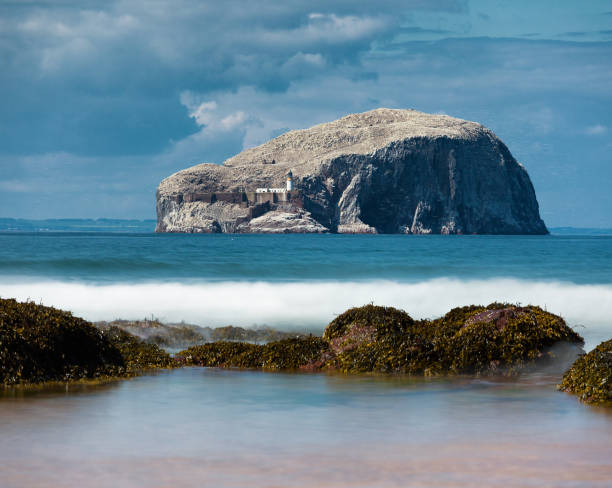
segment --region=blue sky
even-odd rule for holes
[[[542,216],[548,226],[612,227],[612,1],[518,1],[416,0],[364,2],[348,1],[164,1],[0,1],[0,217],[48,218],[62,217],[154,218],[154,191],[161,178],[198,162],[222,162],[225,158],[290,129],[302,128],[375,107],[407,108],[447,114],[480,122],[493,129],[528,170],[536,189]]]

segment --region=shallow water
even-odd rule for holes
[[[419,380],[400,377],[288,374],[194,368],[184,368],[100,386],[77,386],[33,391],[7,390],[0,395],[0,474],[3,487],[81,486],[85,487],[180,486],[240,487],[245,486],[347,486],[368,487],[445,486],[500,486],[608,487],[612,478],[612,409],[583,406],[573,397],[554,390],[559,377],[531,375],[520,379],[449,379]]]

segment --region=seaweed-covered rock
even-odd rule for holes
[[[158,368],[168,368],[173,367],[177,364],[170,355],[161,349],[155,344],[150,344],[146,343],[137,337],[115,326],[111,326],[103,330],[104,337],[119,350],[129,372],[134,372],[145,369]]]
[[[228,325],[211,329],[210,337],[212,341],[242,341],[254,343],[265,343],[279,341],[283,339],[298,338],[306,338],[309,336],[301,333],[282,331],[265,326],[256,328],[246,328]]]
[[[395,337],[404,333],[414,324],[414,320],[404,311],[391,307],[376,306],[371,303],[365,306],[352,308],[346,311],[334,319],[326,328],[322,337],[329,341],[342,337],[356,328],[365,328],[369,329],[373,336],[383,341],[386,338]]]
[[[81,318],[74,317],[71,313],[29,302],[18,302],[13,299],[0,299],[0,381],[4,384],[33,383],[47,381],[59,381],[106,376],[118,376],[126,373],[126,366],[120,351],[97,329]]]
[[[566,367],[569,356],[570,364],[582,351],[583,339],[559,317],[536,306],[528,306],[524,307],[497,303],[484,307],[471,306],[453,309],[443,317],[432,322],[434,343],[434,352],[437,364],[431,366],[436,370],[448,371],[456,373],[478,373],[497,372],[512,373],[533,365],[548,366],[556,362],[561,371]]]
[[[582,338],[564,323],[562,318],[534,306],[522,307],[505,304],[495,303],[486,306],[470,306],[453,309],[442,318],[432,321],[414,321],[403,311],[388,307],[378,307],[371,305],[350,309],[330,323],[323,336],[330,342],[330,352],[323,362],[322,368],[347,372],[399,372],[413,374],[434,374],[463,373],[480,374],[497,373],[512,374],[532,365],[544,366],[559,361],[567,361],[568,355],[572,360],[581,352]]]
[[[222,341],[209,343],[187,349],[177,354],[177,358],[182,364],[215,367],[257,368],[276,370],[294,370],[299,369],[320,358],[323,351],[327,349],[327,342],[317,337],[310,336],[305,338],[291,338],[260,345],[243,342],[236,342]]]
[[[361,307],[351,308],[332,321],[325,330],[323,338],[329,342],[329,352],[323,360],[325,369],[347,372],[398,372],[417,372],[418,368],[414,365],[429,348],[424,342],[421,330],[424,325],[422,322],[415,322],[406,312],[390,307],[375,306],[371,304]]]
[[[176,363],[170,356],[155,345],[145,343],[138,338],[116,327],[109,327],[102,331],[83,319],[74,316],[69,312],[28,302],[18,302],[13,299],[0,299],[0,382],[6,385],[52,381],[67,381],[87,378],[120,377],[133,374],[143,369],[172,367]]]
[[[603,342],[590,352],[578,358],[571,367],[564,375],[559,388],[564,391],[578,395],[581,400],[588,403],[612,403],[612,339],[607,341]]]
[[[257,351],[259,346],[250,343],[242,342],[218,341],[192,347],[177,353],[176,357],[179,362],[184,365],[188,365],[212,367],[222,367],[237,366],[238,361],[237,358],[244,353]],[[249,367],[258,367],[254,364]]]
[[[309,337],[302,333],[282,331],[265,326],[254,328],[246,328],[228,325],[228,326],[213,328],[184,323],[166,324],[154,319],[144,319],[142,320],[115,320],[110,322],[102,321],[93,324],[104,331],[112,327],[117,327],[141,339],[148,344],[155,344],[162,348],[175,351],[210,342],[219,341],[239,341],[257,343],[265,343],[293,337]]]
[[[146,319],[140,320],[114,320],[110,322],[102,321],[93,324],[103,331],[115,326],[141,339],[148,344],[155,344],[160,347],[177,350],[186,348],[194,345],[201,344],[210,340],[210,328],[206,328],[184,323],[174,324],[165,324],[155,319]]]
[[[331,322],[325,330],[322,338],[294,338],[258,345],[241,342],[215,342],[191,348],[178,354],[182,363],[210,366],[273,369],[290,369],[339,371],[349,373],[370,372],[420,374],[514,374],[533,366],[554,368],[560,372],[582,352],[583,339],[567,325],[562,318],[534,306],[523,307],[492,302],[489,306],[470,306],[453,309],[442,318],[432,321],[415,321],[406,312],[394,308],[370,305],[349,309]]]

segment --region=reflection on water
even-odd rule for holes
[[[105,385],[21,392],[9,390],[0,394],[0,473],[3,487],[82,486],[86,487],[177,486],[474,486],[484,483],[488,486],[553,486],[608,487],[612,474],[612,409],[587,407],[553,388],[559,378],[533,375],[519,380],[459,379],[416,380],[398,377],[286,374],[187,368]]]

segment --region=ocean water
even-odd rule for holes
[[[264,325],[287,329],[321,331],[329,321],[349,307],[372,303],[403,308],[415,318],[439,317],[453,307],[469,304],[485,304],[496,301],[538,305],[561,315],[585,337],[588,349],[612,335],[612,236],[522,236],[274,235],[189,235],[121,233],[0,233],[0,296],[31,300],[70,310],[90,320],[137,319],[153,316],[167,322],[183,321],[205,326],[237,325],[246,327]]]
[[[517,378],[409,378],[401,376],[294,374],[184,367],[102,385],[65,385],[32,390],[0,389],[0,487],[39,487],[252,487],[527,487],[608,488],[612,479],[612,408],[582,405],[575,397],[555,390],[561,375],[528,374]],[[157,235],[149,233],[13,233],[0,234],[0,296],[31,300],[66,309],[91,320],[154,317],[171,322],[185,321],[201,325],[262,325],[318,331],[346,308],[371,302],[403,308],[416,318],[440,316],[454,306],[501,301],[538,304],[562,316],[585,337],[587,349],[612,336],[612,236],[513,236]]]

